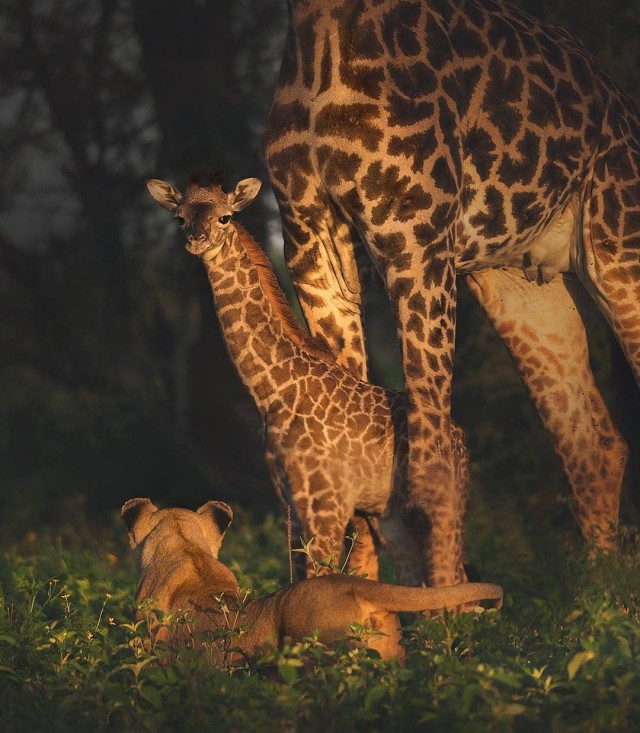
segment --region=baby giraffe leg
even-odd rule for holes
[[[374,530],[371,525],[374,520],[365,517],[354,515],[350,521],[347,530],[347,536],[345,544],[345,551],[347,555],[347,572],[366,577],[371,580],[379,580],[379,565]]]

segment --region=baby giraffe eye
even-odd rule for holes
[[[218,220],[220,224],[225,225],[232,219],[231,215],[224,215],[218,218]]]

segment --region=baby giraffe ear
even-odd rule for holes
[[[245,208],[257,195],[261,186],[261,181],[256,178],[250,178],[242,180],[238,183],[234,192],[228,194],[228,200],[233,211],[239,211]]]
[[[152,521],[153,516],[157,511],[157,507],[147,498],[135,498],[127,501],[121,508],[121,515],[128,529],[131,548],[135,549],[147,535],[154,525]]]
[[[217,558],[219,550],[222,544],[223,537],[233,518],[233,511],[226,503],[218,501],[209,501],[200,507],[196,512],[204,535],[211,548],[213,556]]]
[[[161,207],[170,212],[175,210],[182,200],[182,194],[178,191],[170,184],[158,179],[149,179],[145,182],[151,196]]]

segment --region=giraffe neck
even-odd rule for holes
[[[238,373],[262,414],[266,413],[277,392],[278,384],[271,372],[286,359],[300,358],[304,361],[310,358],[331,361],[331,357],[315,345],[300,326],[277,282],[269,261],[263,250],[239,224],[230,227],[226,240],[221,247],[212,249],[202,257],[213,294],[215,307],[227,348]]]

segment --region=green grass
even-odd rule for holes
[[[83,523],[27,537],[4,553],[0,562],[0,721],[1,731],[306,731],[544,731],[637,731],[640,718],[640,548],[630,539],[620,559],[601,558],[589,563],[576,550],[566,553],[559,539],[546,538],[543,551],[509,553],[509,534],[476,532],[472,553],[483,560],[485,579],[502,583],[507,593],[503,611],[415,622],[406,627],[407,660],[405,669],[363,650],[328,650],[312,639],[237,669],[211,668],[201,655],[186,647],[171,659],[163,649],[144,648],[145,624],[134,625],[135,570],[123,527],[115,515],[112,526],[98,530]],[[244,586],[266,594],[288,581],[284,526],[272,516],[260,523],[239,511],[222,554]]]

